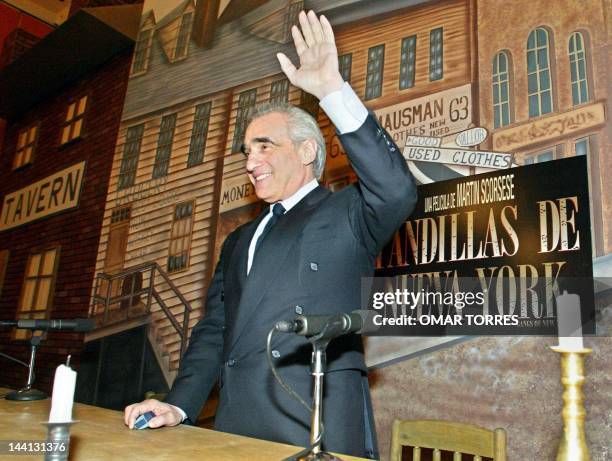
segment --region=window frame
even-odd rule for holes
[[[162,116],[158,136],[156,152],[151,179],[158,179],[168,175],[172,152],[172,148],[176,129],[176,124],[178,116],[176,112]],[[164,120],[172,120],[170,127],[164,128]],[[168,139],[164,139],[167,134]]]
[[[125,138],[117,183],[117,190],[122,190],[131,187],[135,184],[138,167],[139,158],[142,147],[142,141],[144,136],[145,122],[127,127]],[[140,128],[141,130],[139,137],[132,140],[128,139],[131,130]],[[137,142],[137,148],[134,154],[127,152],[128,143]],[[127,162],[133,159],[131,158],[128,159],[128,155],[134,159],[134,168],[127,171]],[[126,184],[122,184],[122,178],[126,177],[127,174],[132,174],[130,181]]]
[[[430,30],[429,39],[429,81],[431,82],[441,80],[444,78],[444,27],[440,26]],[[439,30],[440,34],[439,39],[439,54],[434,41],[435,35]],[[438,73],[439,70],[439,75],[433,75]],[[439,60],[439,66],[437,65]]]
[[[339,71],[344,81],[350,83],[351,78],[352,74],[352,52],[348,52],[338,56],[339,67]]]
[[[298,1],[294,1],[288,5],[287,11],[284,16],[283,29],[283,35],[284,39],[288,41],[291,40],[291,30],[292,26],[298,24],[298,19],[300,11],[304,10],[303,2]]]
[[[8,268],[8,264],[10,257],[10,249],[2,249],[0,252],[0,298],[2,293],[7,270]]]
[[[168,240],[168,255],[166,263],[166,270],[168,274],[174,274],[180,272],[189,270],[191,263],[191,248],[193,237],[193,233],[195,221],[196,205],[196,199],[191,199],[175,204],[172,209],[172,218],[170,230],[170,237]],[[191,205],[191,213],[189,216],[190,221],[189,225],[189,229],[187,233],[176,235],[174,234],[175,224],[187,218],[175,219],[179,206]],[[176,269],[170,269],[170,258],[182,256],[186,251],[186,262],[184,266]],[[180,240],[188,238],[187,249],[183,248],[181,252],[177,254],[172,254],[173,243]]]
[[[20,129],[17,136],[15,152],[12,165],[12,170],[17,170],[33,163],[33,160],[39,137],[41,123],[39,121],[28,125],[24,128]],[[17,161],[20,153],[26,152],[30,148],[29,156],[22,161],[21,163],[17,164]],[[20,147],[19,142],[23,134],[26,137],[24,145]],[[29,141],[30,133],[34,130],[33,140]]]
[[[592,100],[591,93],[590,71],[589,62],[589,54],[587,51],[587,45],[588,41],[586,37],[586,33],[582,31],[574,31],[570,36],[568,43],[568,57],[570,68],[570,82],[572,94],[572,105],[575,106],[588,103]],[[577,49],[576,37],[580,37],[581,46],[581,50]],[[580,79],[580,62],[582,66],[584,74]],[[582,87],[587,95],[584,100],[582,96]],[[572,51],[572,41],[574,41],[574,51]],[[573,74],[577,77],[575,81]]]
[[[532,30],[528,36],[526,49],[527,73],[527,103],[529,118],[533,118],[552,113],[556,110],[556,105],[554,99],[554,93],[553,70],[555,67],[553,64],[554,54],[550,51],[555,49],[552,45],[552,34],[547,28],[540,26]],[[547,66],[541,65],[540,51],[545,49],[545,54]],[[536,89],[531,91],[529,81],[531,76],[535,76]],[[540,44],[538,31],[543,31],[545,38],[545,44]],[[543,83],[543,77],[548,74],[548,89],[542,89]],[[537,113],[532,112],[531,100],[537,101]],[[533,53],[534,59],[534,69],[530,71],[530,53]],[[548,100],[549,104],[549,110],[544,112],[545,96]],[[533,47],[529,45],[533,38]]]
[[[383,43],[368,48],[366,70],[366,76],[364,100],[366,101],[382,97],[383,93],[384,70],[385,52],[385,44]],[[371,55],[371,53],[376,53],[380,51],[381,52],[380,57]],[[373,81],[370,83],[370,78]]]
[[[417,34],[413,34],[402,38],[400,45],[400,60],[399,83],[399,90],[404,90],[412,88],[416,85],[416,62],[417,40]],[[402,84],[404,79],[406,79],[406,83]],[[412,52],[412,59],[410,59],[410,55]]]
[[[206,101],[195,106],[192,130],[190,138],[189,148],[187,162],[187,168],[189,168],[203,163],[205,155],[205,152],[210,125],[210,121],[212,114],[212,101]],[[205,114],[199,114],[200,108]]]
[[[249,118],[257,103],[257,88],[250,88],[239,93],[237,104],[235,121],[234,122],[234,130],[231,149],[231,154],[241,152],[242,147],[246,130],[246,125]]]
[[[273,81],[270,86],[270,90],[269,103],[273,104],[286,103],[288,102],[289,90],[289,81],[286,77],[282,79]]]
[[[175,45],[172,54],[173,58],[172,59],[173,62],[188,58],[191,34],[193,29],[194,17],[195,16],[193,11],[182,13]],[[189,22],[187,26],[185,26],[186,18],[189,18]],[[179,55],[179,45],[181,45],[181,52]]]
[[[313,95],[301,89],[300,98],[300,102],[299,107],[308,113],[316,120],[317,120],[319,112],[319,100]]]
[[[140,30],[136,40],[130,73],[130,76],[134,76],[141,75],[147,72],[149,63],[150,53],[155,29],[152,27],[147,27]],[[142,68],[136,69],[137,60],[139,56],[138,53],[142,51]],[[141,39],[141,34],[148,33],[146,40],[142,50],[139,47],[145,40]]]
[[[565,149],[565,143],[560,143],[547,146],[538,150],[526,153],[523,158],[523,165],[529,165],[537,163],[543,163],[549,161],[553,161],[564,157]],[[545,160],[541,160],[539,158],[551,152],[552,158]]]
[[[492,95],[493,123],[494,129],[502,128],[511,124],[514,122],[512,79],[512,60],[509,52],[505,50],[501,50],[493,57],[492,74]],[[505,57],[505,63],[506,67],[505,71],[500,71],[500,57]],[[507,122],[504,124],[504,104],[507,109]],[[507,99],[503,101],[503,86],[505,83]]]
[[[62,122],[60,132],[60,146],[65,146],[77,141],[84,137],[86,115],[91,105],[90,96],[88,93],[74,98],[69,102],[65,112],[65,120]],[[76,112],[80,110],[81,102],[84,98],[85,102],[85,105],[81,114]],[[80,127],[78,134],[74,136],[74,129],[78,122]],[[64,133],[68,127],[68,139],[64,142]],[[71,112],[71,106],[74,106],[71,118],[68,118]]]
[[[35,313],[44,313],[44,319],[47,319],[52,309],[58,270],[61,256],[61,244],[54,246],[47,246],[37,250],[31,250],[29,254],[25,266],[16,314],[16,319],[37,319]],[[38,296],[38,292],[40,285],[40,280],[43,278],[50,279],[49,291],[45,309],[41,309],[37,310],[32,308]],[[55,251],[54,265],[51,274],[41,276],[41,271],[44,266],[44,262],[43,255],[51,251]],[[27,310],[22,309],[27,285],[27,281],[33,279],[36,281],[31,299],[31,307]],[[36,276],[28,276],[31,260],[35,255],[40,255],[39,265]],[[14,339],[27,339],[24,333],[26,331],[16,329],[13,335]]]
[[[587,133],[578,138],[572,139],[573,156],[585,155],[587,163],[587,179],[589,199],[590,201],[594,201],[593,189],[596,185],[592,184],[591,176],[592,156],[597,153],[598,133]],[[600,218],[600,213],[598,212],[596,217],[595,206],[591,205],[589,208],[590,214],[591,248],[593,257],[597,256],[597,250],[600,244],[597,229],[597,225],[601,223]],[[577,149],[577,144],[585,140],[587,148],[585,154],[578,154]]]

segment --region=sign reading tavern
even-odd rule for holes
[[[0,232],[76,207],[78,204],[85,165],[85,162],[81,162],[56,173],[19,190],[5,196],[0,213]]]

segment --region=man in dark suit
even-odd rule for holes
[[[132,427],[137,416],[149,410],[156,414],[149,427],[172,426],[184,421],[194,423],[212,387],[218,379],[221,393],[214,427],[223,431],[302,446],[309,445],[309,413],[275,383],[265,357],[267,334],[275,322],[301,315],[347,312],[360,308],[360,278],[372,276],[376,255],[415,206],[416,188],[400,151],[340,76],[333,32],[326,18],[302,12],[299,18],[301,29],[291,29],[301,66],[297,69],[284,54],[278,56],[281,67],[292,84],[316,96],[336,127],[360,182],[333,194],[318,185],[325,161],[325,144],[316,122],[302,110],[288,106],[266,107],[256,112],[247,128],[244,143],[247,173],[259,198],[271,205],[256,219],[232,232],[223,244],[220,259],[207,295],[206,315],[194,328],[180,370],[165,403],[149,400],[125,408],[125,423]],[[376,442],[361,337],[350,335],[332,341],[328,349],[328,372],[325,379],[324,449],[361,456],[376,456]],[[272,353],[280,374],[305,400],[311,394],[310,345],[302,336],[277,334],[272,344]]]

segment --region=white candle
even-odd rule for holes
[[[583,349],[583,344],[581,320],[581,312],[580,299],[579,295],[569,294],[565,290],[562,295],[556,297],[557,305],[557,315],[559,344],[559,348],[568,351],[578,351]]]
[[[77,373],[68,366],[62,364],[57,367],[54,379],[51,410],[49,418],[49,422],[54,423],[72,422],[72,411]]]

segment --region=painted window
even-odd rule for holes
[[[416,35],[411,35],[411,36],[403,38],[401,44],[400,67],[400,77],[399,86],[400,90],[410,88],[415,85],[416,46]]]
[[[587,160],[588,184],[589,197],[593,200],[593,192],[590,172],[591,166],[591,152],[597,148],[593,145],[596,141],[596,135],[592,135],[577,139],[574,141],[575,154],[577,156],[586,156]],[[597,246],[596,223],[600,222],[599,220],[595,221],[595,206],[590,206],[591,236],[591,245],[592,253],[595,257],[597,253]]]
[[[203,162],[207,138],[208,134],[212,102],[207,102],[196,106],[188,156],[187,166],[190,167],[199,164]]]
[[[125,207],[121,207],[113,209],[111,215],[111,224],[115,224],[126,221],[130,221],[131,206],[127,206]]]
[[[536,117],[553,111],[552,80],[550,69],[550,43],[549,34],[547,30],[543,28],[537,28],[529,34],[527,45],[527,67],[528,89],[529,117]]]
[[[256,88],[242,92],[239,97],[232,146],[232,153],[236,153],[241,151],[241,149],[248,119],[255,106],[256,100]]]
[[[498,128],[507,125],[511,123],[510,78],[510,64],[507,53],[503,51],[496,54],[493,60],[492,87],[493,93],[494,128]]]
[[[286,103],[288,100],[289,80],[285,79],[275,81],[271,84],[270,99],[270,103],[276,104],[281,103]]]
[[[31,254],[28,258],[17,315],[17,319],[45,319],[50,308],[53,295],[59,257],[59,247],[55,247]],[[16,339],[25,339],[27,336],[26,330],[16,330]]]
[[[317,98],[309,93],[305,92],[306,91],[301,91],[300,103],[300,107],[311,115],[316,119],[318,115],[319,106],[319,102]]]
[[[589,101],[589,88],[587,76],[587,66],[586,59],[585,42],[583,34],[579,32],[575,32],[570,36],[569,45],[569,49],[570,71],[572,91],[572,100],[574,105],[578,105]]]
[[[435,81],[443,78],[443,27],[430,30],[430,46],[429,69],[429,81]]]
[[[142,73],[147,71],[148,66],[148,59],[151,45],[151,41],[153,30],[151,29],[144,29],[139,32],[135,46],[134,55],[132,66],[132,74]]]
[[[118,188],[119,190],[130,187],[134,185],[143,135],[144,131],[144,124],[140,124],[128,128],[125,142],[123,148],[123,154],[118,181]]]
[[[586,137],[575,140],[575,152],[576,156],[586,155],[587,157],[590,156],[591,149],[590,142],[590,137]]]
[[[61,143],[62,145],[80,137],[82,131],[85,112],[87,104],[88,96],[82,96],[82,97],[68,105],[65,120],[62,127]]]
[[[194,211],[194,202],[187,202],[185,203],[177,204],[174,209],[167,267],[168,272],[175,272],[189,267],[189,256],[191,241]]]
[[[9,250],[0,250],[0,295],[1,297],[3,285],[6,273],[6,270],[8,266],[9,254],[10,254]]]
[[[159,135],[155,161],[152,178],[154,179],[166,176],[168,173],[176,120],[176,113],[162,117]]]
[[[352,53],[347,53],[339,56],[339,71],[344,81],[349,82],[349,84],[351,79],[352,63]]]
[[[13,169],[19,168],[32,162],[34,152],[38,136],[39,125],[37,123],[36,125],[20,130],[18,134],[17,145],[13,162]]]
[[[189,41],[190,36],[193,17],[193,13],[190,12],[183,15],[181,21],[180,25],[179,32],[174,53],[174,60],[179,59],[186,56],[188,51]]]
[[[554,149],[549,149],[538,153],[532,154],[526,157],[525,158],[524,164],[527,165],[536,163],[540,163],[553,160],[554,158]]]
[[[365,99],[368,100],[382,96],[382,88],[384,64],[384,60],[385,44],[380,45],[369,48],[368,53],[367,73],[366,80]]]
[[[294,1],[289,7],[287,14],[285,14],[285,21],[283,25],[283,35],[286,40],[291,40],[291,27],[298,24],[298,20],[299,12],[304,8],[303,1]]]

